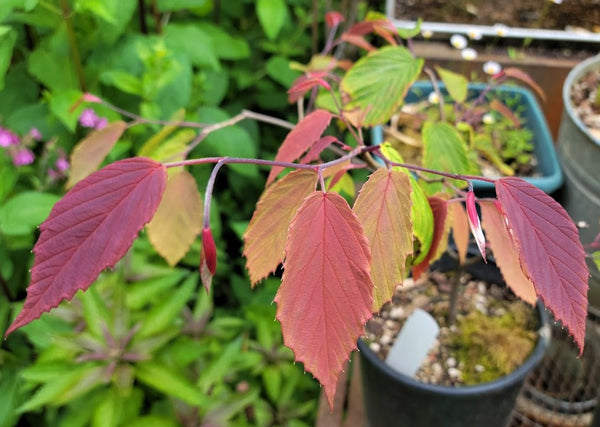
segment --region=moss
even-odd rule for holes
[[[510,306],[509,310],[500,315],[491,317],[478,311],[473,311],[464,317],[460,318],[455,336],[451,340],[454,356],[461,364],[463,384],[468,385],[491,381],[513,371],[526,360],[533,350],[537,337],[535,330],[536,319],[531,309],[523,303],[519,302]],[[483,366],[483,370],[478,371],[477,365]]]

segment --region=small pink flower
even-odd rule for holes
[[[60,172],[64,172],[69,169],[69,163],[66,158],[62,157],[60,157],[60,158],[56,160],[55,165],[58,171]]]
[[[82,126],[91,128],[95,128],[97,124],[100,119],[96,114],[94,110],[90,108],[86,108],[88,109],[83,110],[79,118],[79,122]]]
[[[15,134],[9,130],[0,127],[0,146],[5,147],[7,147],[13,145],[18,145],[19,143],[19,137]]]
[[[485,237],[483,233],[477,211],[475,204],[475,196],[472,189],[467,193],[466,203],[466,207],[468,218],[469,226],[484,260],[486,260],[485,244]]]
[[[29,132],[29,135],[33,140],[38,141],[42,139],[42,137],[41,133],[38,129],[34,127],[35,128],[31,128]]]
[[[92,94],[88,93],[84,93],[82,98],[83,98],[84,101],[94,103],[102,103],[102,100],[98,97]]]
[[[14,166],[21,166],[30,164],[34,162],[35,157],[32,151],[26,148],[20,148],[12,153],[12,158]]]

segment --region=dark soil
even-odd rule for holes
[[[571,104],[575,113],[596,139],[600,140],[600,70],[587,74],[574,84],[571,91]]]
[[[505,0],[501,2],[486,0],[396,0],[396,18],[410,20],[421,18],[425,21],[433,22],[460,23],[480,25],[492,25],[499,23],[512,27],[555,29],[553,30],[584,29],[591,32],[600,32],[600,0],[564,0],[559,5],[550,0]]]
[[[408,278],[403,286],[399,286],[391,302],[384,305],[379,314],[367,323],[366,336],[372,350],[384,361],[404,322],[417,307],[430,313],[440,325],[440,332],[436,343],[415,377],[422,382],[451,386],[456,386],[486,382],[510,372],[530,355],[535,345],[539,323],[535,310],[517,298],[506,287],[475,280],[466,272],[461,277],[461,292],[458,304],[457,322],[452,326],[448,324],[447,317],[451,287],[447,273],[434,272],[416,283]],[[505,319],[508,313],[512,319],[504,333],[500,330],[507,326],[498,319]],[[466,339],[471,345],[468,350],[464,344]],[[468,323],[475,319],[476,324]]]

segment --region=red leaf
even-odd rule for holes
[[[457,202],[447,203],[448,210],[451,218],[451,224],[453,240],[457,248],[460,263],[464,263],[466,261],[470,234],[467,215],[462,203]]]
[[[285,248],[288,236],[289,224],[307,196],[315,190],[315,186],[318,178],[315,172],[307,170],[297,170],[290,173],[267,188],[261,196],[244,236],[244,255],[247,259],[247,269],[253,285],[274,271],[283,260],[285,253]]]
[[[412,270],[414,279],[417,280],[423,272],[429,268],[430,263],[434,261],[438,256],[440,247],[443,247],[446,242],[449,231],[446,222],[448,212],[447,205],[447,201],[439,197],[432,196],[428,198],[429,203],[431,207],[434,219],[434,226],[432,242],[428,254],[420,264],[413,266]]]
[[[322,87],[328,90],[332,90],[329,84],[323,77],[328,75],[328,71],[314,71],[301,76],[296,79],[288,91],[288,102],[293,103],[304,96],[310,90],[315,87]]]
[[[532,281],[538,294],[545,304],[572,334],[581,351],[583,351],[587,310],[587,282],[589,273],[585,260],[585,253],[580,241],[576,227],[564,209],[553,199],[541,190],[521,179],[510,177],[496,180],[496,191],[501,210],[506,218],[508,229],[517,248],[523,271]]]
[[[324,136],[317,141],[311,148],[306,155],[301,158],[300,163],[307,164],[313,161],[318,159],[322,151],[326,149],[330,145],[334,143],[338,143],[339,145],[346,146],[333,136]]]
[[[377,49],[372,44],[367,41],[364,37],[357,35],[347,33],[343,33],[341,39],[345,42],[350,43],[356,46],[364,49],[369,52],[375,51]]]
[[[24,307],[7,331],[6,335],[30,322],[59,304],[63,299],[70,299],[80,289],[85,291],[104,269],[112,266],[123,257],[140,230],[152,217],[159,204],[167,182],[167,172],[164,166],[152,160],[144,158],[132,158],[116,162],[90,175],[78,183],[55,205],[46,221],[40,226],[41,234],[34,248],[35,260],[31,273],[31,281]]]
[[[517,296],[532,305],[536,303],[536,292],[532,282],[522,270],[518,252],[514,250],[514,245],[506,224],[504,217],[494,202],[490,201],[480,201],[480,206],[482,214],[482,224],[485,230],[489,244],[494,255],[496,264],[500,269],[506,283],[513,291]]]
[[[316,142],[317,142],[331,121],[332,115],[328,111],[317,109],[303,118],[289,133],[280,147],[275,158],[276,161],[291,162],[297,159]],[[270,184],[283,169],[282,167],[273,167],[271,170],[267,180],[267,185]]]
[[[217,259],[217,255],[216,246],[210,228],[203,228],[202,233],[202,249],[200,254],[199,273],[200,271],[201,280],[207,293],[210,291],[212,279],[216,271]]]
[[[474,237],[479,250],[484,260],[486,260],[485,245],[485,237],[482,230],[480,222],[475,203],[475,197],[474,193],[471,188],[468,192],[466,199],[466,206],[467,214],[469,225],[471,232]]]
[[[365,235],[369,242],[372,255],[371,267],[375,289],[373,311],[378,311],[383,304],[391,299],[397,285],[403,283],[406,258],[413,253],[413,239],[411,215],[411,185],[407,174],[402,171],[389,171],[382,168],[371,174],[368,181],[364,184],[354,205],[354,211],[364,228]]]
[[[500,74],[503,74],[507,76],[521,81],[527,84],[537,92],[541,99],[545,101],[546,97],[545,98],[545,93],[543,90],[532,77],[524,71],[518,68],[513,67],[509,67],[502,70]]]
[[[337,26],[342,22],[344,22],[345,18],[340,12],[336,11],[330,11],[325,14],[325,20],[328,27],[331,28],[335,26]]]
[[[290,236],[287,244],[282,283],[275,298],[278,305],[277,318],[281,323],[285,344],[293,350],[297,361],[303,362],[306,370],[310,371],[322,384],[330,406],[333,402],[338,377],[363,331],[364,324],[371,316],[373,284],[370,275],[370,255],[367,241],[363,234],[361,225],[344,199],[335,193],[314,192],[305,201],[290,225]]]

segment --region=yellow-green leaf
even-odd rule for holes
[[[158,132],[145,142],[138,152],[138,155],[144,157],[151,157],[152,154],[163,141],[176,130],[180,128],[174,124],[172,125],[167,125],[161,128],[159,132]],[[169,120],[175,123],[183,121],[185,117],[185,109],[180,109],[173,114]]]
[[[244,235],[245,248],[244,255],[247,259],[247,267],[251,281],[254,284],[266,277],[282,262],[285,254],[285,246],[287,241],[289,224],[306,197],[314,190],[317,180],[317,174],[312,171],[304,170],[298,170],[290,173],[267,188],[261,197],[252,218]]]
[[[194,177],[186,171],[182,170],[175,174],[169,176],[163,197],[152,220],[147,226],[147,232],[150,241],[159,254],[173,267],[186,253],[201,229],[202,215],[202,202]]]
[[[360,191],[353,210],[363,226],[364,233],[369,242],[372,256],[371,261],[371,272],[374,284],[373,307],[374,312],[378,311],[384,303],[390,300],[397,285],[401,284],[404,278],[406,260],[412,254],[413,246],[413,236],[411,216],[411,212],[408,208],[411,204],[411,186],[408,176],[403,172],[396,170],[379,169],[371,175]]]
[[[467,78],[462,75],[449,70],[445,69],[441,67],[436,67],[436,70],[445,86],[448,93],[453,100],[459,103],[463,103],[466,99],[468,90],[468,82]]]
[[[71,188],[78,182],[96,170],[114,146],[127,127],[126,123],[122,121],[118,121],[109,124],[102,129],[93,131],[85,138],[76,145],[70,157],[71,171],[66,186],[67,188]]]
[[[423,59],[415,58],[410,51],[401,46],[387,46],[371,53],[358,61],[347,73],[342,80],[341,84],[342,90],[350,95],[351,101],[346,107],[347,112],[358,108],[361,112],[367,112],[362,123],[366,126],[371,126],[387,122],[403,103],[406,94],[409,88],[419,75],[423,65]]]

